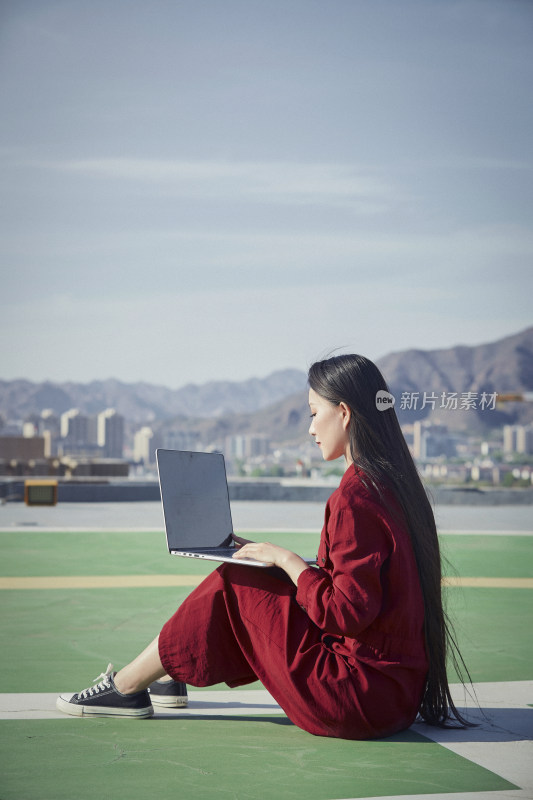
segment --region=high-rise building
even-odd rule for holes
[[[55,414],[52,409],[43,409],[41,412],[39,424],[39,432],[50,431],[51,435],[57,438],[60,434],[60,419]]]
[[[227,438],[225,451],[227,456],[242,459],[251,458],[268,455],[270,448],[270,441],[268,436],[259,434],[255,435],[251,434],[237,435]]]
[[[60,437],[60,421],[59,417],[55,415],[52,409],[42,409],[38,426],[39,430],[39,434],[43,436],[45,440],[45,453],[46,457],[52,457],[57,455],[57,451],[58,441]]]
[[[525,454],[533,454],[533,425],[528,425],[526,426],[519,426],[518,429],[516,438],[517,452]]]
[[[90,442],[90,425],[89,418],[81,413],[79,409],[71,409],[61,415],[60,428],[61,438],[67,440],[72,444],[86,444]]]
[[[518,453],[529,454],[533,452],[533,426],[513,425],[507,425],[503,427],[504,454]]]
[[[413,457],[422,461],[443,456],[450,457],[456,455],[456,447],[454,439],[448,432],[447,426],[439,424],[433,424],[426,422],[416,421],[413,425]]]
[[[97,418],[97,443],[102,449],[104,457],[109,458],[122,458],[124,446],[124,417],[117,413],[115,409],[109,408],[99,414]]]
[[[35,423],[32,421],[25,421],[22,426],[22,432],[24,437],[29,438],[36,436],[38,432]]]
[[[134,436],[134,461],[138,463],[141,462],[145,464],[149,464],[155,460],[155,456],[154,449],[152,445],[154,439],[154,435],[152,429],[146,425],[137,431]]]

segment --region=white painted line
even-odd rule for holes
[[[161,718],[167,719],[188,716],[215,716],[219,715],[230,716],[250,716],[283,714],[282,710],[266,690],[207,690],[197,691],[189,689],[189,706],[183,709],[164,709],[159,707],[155,709],[154,719]],[[57,693],[6,693],[0,695],[0,720],[29,719],[75,719],[56,710]],[[61,694],[74,693],[66,691]]]

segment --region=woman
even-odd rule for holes
[[[447,648],[459,655],[446,624],[441,598],[441,566],[434,516],[392,407],[382,410],[376,400],[378,392],[389,389],[374,363],[358,355],[342,355],[313,364],[309,371],[310,431],[327,462],[344,456],[347,468],[339,486],[327,503],[316,567],[309,567],[298,555],[274,544],[239,541],[235,559],[252,557],[271,564],[275,569],[263,570],[225,563],[207,577],[187,598],[151,644],[133,662],[115,674],[110,666],[99,685],[57,701],[61,710],[74,715],[149,716],[165,692],[183,697],[182,685],[206,686],[225,681],[231,688],[260,680],[294,723],[312,734],[353,739],[368,739],[392,735],[410,726],[419,714],[429,724],[444,725],[451,719],[466,724],[451,700],[446,674]],[[170,685],[160,682],[167,676],[172,678]]]

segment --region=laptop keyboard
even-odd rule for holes
[[[197,551],[199,557],[203,555],[227,556],[232,557],[237,550],[236,548],[226,547],[219,547],[215,548],[202,548]],[[185,550],[184,552],[191,552],[195,555],[195,550],[189,551]],[[176,552],[181,552],[179,551],[173,551]]]

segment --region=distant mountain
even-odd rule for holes
[[[249,432],[268,433],[274,442],[301,441],[309,426],[305,372],[287,368],[263,378],[255,378],[242,382],[220,381],[197,385],[191,384],[176,390],[144,383],[126,384],[116,380],[96,381],[88,384],[66,383],[33,383],[26,380],[0,381],[0,414],[9,419],[23,419],[50,407],[58,415],[74,406],[91,415],[109,407],[115,408],[134,424],[149,423],[162,430],[198,431],[203,441],[214,441],[227,435]],[[453,429],[484,430],[512,423],[527,423],[533,421],[533,403],[509,403],[494,410],[444,410],[439,407],[442,394],[483,393],[516,393],[533,390],[533,326],[521,332],[492,343],[472,347],[460,346],[437,350],[412,349],[387,355],[377,362],[396,399],[396,409],[402,424],[423,418],[443,422]],[[419,393],[417,408],[401,409],[401,398],[404,393]],[[434,407],[421,408],[424,393],[438,397]]]
[[[176,390],[145,383],[126,384],[113,379],[85,384],[73,383],[34,383],[27,380],[0,381],[0,413],[7,419],[24,419],[50,407],[58,416],[71,408],[78,408],[88,414],[94,414],[112,406],[127,419],[136,423],[150,422],[180,415],[199,417],[218,417],[230,414],[256,411],[305,387],[306,383],[306,373],[293,369],[274,372],[264,379],[254,378],[241,382],[219,381],[198,385],[190,384]]]
[[[533,326],[524,331],[489,344],[474,346],[457,346],[446,349],[427,351],[418,348],[389,354],[377,362],[392,390],[413,391],[421,389],[438,391],[479,391],[505,393],[533,390]]]
[[[479,401],[481,393],[518,393],[533,390],[533,327],[520,333],[492,343],[473,347],[461,346],[435,351],[409,350],[391,354],[381,359],[377,363],[396,399],[396,411],[402,424],[424,419],[446,424],[450,430],[467,430],[473,433],[482,432],[508,424],[525,424],[533,422],[533,403],[516,402],[499,405],[494,409],[444,410],[439,407],[443,391],[446,397],[455,392],[460,400],[462,393],[473,392]],[[160,426],[161,432],[171,429],[197,432],[202,442],[222,442],[225,436],[252,433],[267,433],[274,444],[298,443],[305,439],[310,422],[306,388],[265,408],[259,413],[238,414],[205,420],[181,419],[169,420]],[[403,393],[419,393],[417,408],[403,410],[400,406]],[[429,404],[421,408],[424,392],[437,396],[434,410]]]
[[[472,347],[458,346],[447,349],[427,351],[415,349],[389,354],[377,362],[389,385],[390,391],[396,398],[396,407],[399,418],[402,423],[425,418],[444,421],[450,428],[485,427],[495,427],[514,422],[530,422],[533,418],[533,403],[513,403],[500,406],[495,410],[455,410],[445,411],[439,406],[442,394],[456,393],[460,399],[462,393],[473,392],[479,400],[481,393],[519,393],[533,390],[533,326],[519,333],[491,343]],[[418,409],[400,409],[402,393],[419,392]],[[428,395],[434,393],[438,398],[434,409],[428,405],[421,410],[424,392]]]
[[[273,446],[280,445],[288,446],[293,443],[298,446],[304,440],[310,424],[309,406],[307,401],[308,393],[306,389],[281,400],[260,411],[208,419],[197,419],[180,417],[155,425],[154,429],[162,435],[172,430],[196,434],[200,442],[214,446],[222,446],[227,436],[250,434],[267,434]]]

